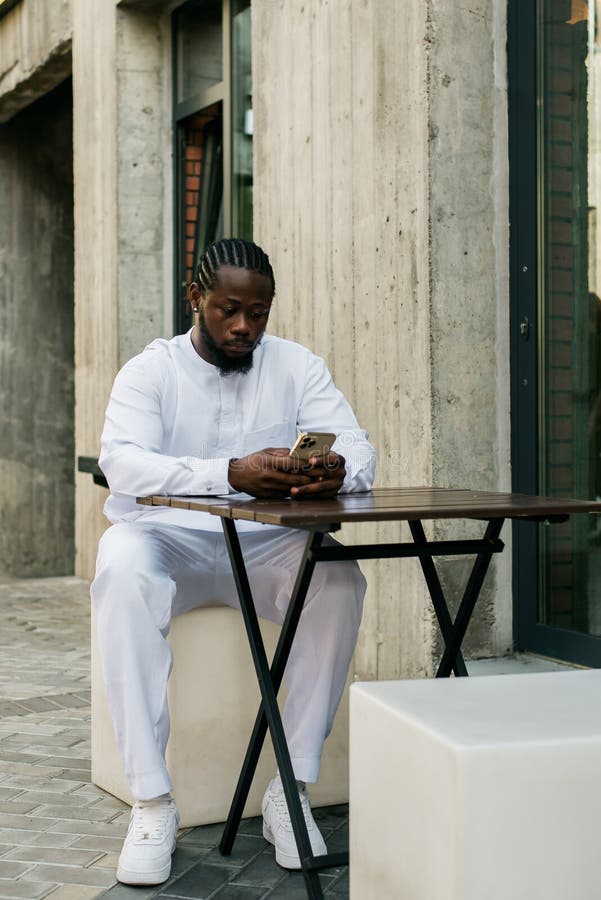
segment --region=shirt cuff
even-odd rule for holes
[[[194,457],[187,457],[187,465],[192,471],[193,475],[190,494],[199,494],[214,495],[227,494],[230,490],[228,479],[229,457],[208,460]]]

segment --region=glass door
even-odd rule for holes
[[[512,28],[521,28],[521,36],[513,35],[512,131],[512,278],[514,373],[513,402],[515,489],[575,498],[601,498],[601,255],[598,251],[597,214],[601,201],[601,52],[599,21],[601,0],[541,0],[514,10]],[[523,648],[601,666],[601,523],[594,518],[578,516],[561,525],[516,528],[516,594],[518,603],[519,643]],[[520,68],[526,81],[520,86],[515,80]],[[518,142],[522,129],[525,139],[521,149]],[[525,124],[529,107],[533,124]],[[529,49],[524,39],[526,31],[530,36]]]

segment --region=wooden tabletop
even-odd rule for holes
[[[295,527],[308,527],[345,522],[471,518],[484,519],[501,518],[544,519],[570,515],[576,513],[601,513],[601,502],[542,497],[530,495],[427,487],[407,487],[403,488],[380,488],[367,492],[343,494],[329,500],[268,500],[250,499],[243,495],[232,495],[228,497],[157,496],[137,498],[137,503],[154,506],[164,506],[208,512],[217,516],[254,521],[259,523]]]

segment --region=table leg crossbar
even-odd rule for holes
[[[222,518],[224,533],[262,698],[220,845],[220,853],[230,855],[268,728],[270,732],[303,872],[308,897],[312,900],[322,900],[323,896],[317,870],[348,864],[348,852],[313,856],[278,706],[277,697],[316,562],[331,559],[350,559],[418,557],[431,598],[445,647],[436,677],[468,676],[461,650],[461,645],[493,554],[504,549],[499,537],[504,519],[489,520],[483,539],[477,540],[428,542],[421,521],[409,521],[409,526],[413,540],[413,544],[395,544],[322,547],[324,533],[316,531],[309,534],[276,650],[270,667],[266,654],[234,520]],[[465,555],[475,552],[476,558],[456,616],[453,622],[433,560],[434,555]]]

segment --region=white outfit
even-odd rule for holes
[[[376,455],[343,395],[335,388],[324,362],[300,345],[266,335],[255,351],[250,373],[223,375],[194,351],[190,332],[167,341],[157,340],[124,366],[116,378],[107,411],[99,463],[112,489],[104,511],[114,525],[102,536],[92,592],[109,706],[132,795],[142,801],[172,790],[164,758],[170,725],[165,691],[173,657],[166,639],[171,617],[194,607],[219,603],[239,606],[219,518],[202,513],[136,504],[135,496],[155,494],[228,494],[228,460],[268,447],[291,446],[298,430],[334,431],[338,437],[333,449],[345,456],[347,473],[342,491],[370,489]],[[343,690],[361,616],[365,582],[355,562],[329,562],[316,565],[286,672],[288,695],[283,720],[296,778],[308,782],[317,780],[322,749]],[[246,522],[237,524],[258,615],[282,623],[307,533]]]

